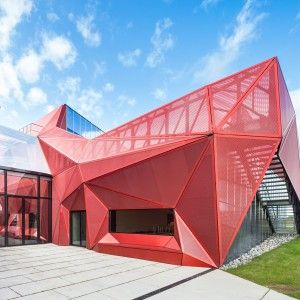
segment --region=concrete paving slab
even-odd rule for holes
[[[132,299],[145,295],[154,299],[202,299],[227,300],[243,299],[256,300],[260,299],[271,300],[286,300],[291,298],[222,271],[195,267],[184,267],[155,262],[98,253],[83,248],[68,246],[62,247],[51,244],[33,245],[22,247],[12,247],[0,249],[0,299],[59,299],[106,299],[110,300],[117,299]]]
[[[262,299],[263,300],[295,300],[295,298],[290,297],[286,295],[279,293],[273,290],[269,290],[266,294]]]
[[[181,298],[188,295],[189,299],[226,300],[238,300],[242,299],[253,300],[261,299],[268,291],[269,289],[222,271],[219,270],[215,270],[202,276],[177,286],[173,288],[153,296],[153,299],[160,299]]]
[[[63,286],[70,284],[68,282],[60,278],[51,278],[49,279],[48,279],[22,284],[11,287],[12,290],[23,296],[50,290]]]
[[[63,295],[56,293],[58,292],[50,291],[44,291],[46,292],[36,293],[38,294],[33,294],[26,296],[18,298],[18,299],[27,300],[63,300],[69,299],[69,298]]]
[[[11,299],[21,296],[9,288],[3,288],[1,289],[0,290],[0,299],[2,300]]]
[[[0,279],[0,288],[2,288],[16,285],[26,283],[31,282],[31,280],[23,276],[16,276],[12,277]]]

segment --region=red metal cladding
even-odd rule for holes
[[[132,137],[154,137],[178,135],[201,134],[207,134],[211,132],[210,115],[209,109],[208,88],[203,88],[193,92],[174,101],[150,112],[125,124],[102,135],[105,136],[125,138]]]
[[[219,265],[219,256],[218,237],[217,220],[216,197],[214,167],[213,144],[213,139],[211,136],[208,140],[205,151],[198,156],[198,160],[192,173],[183,191],[175,208],[177,213],[189,228],[191,232],[201,245],[209,254],[215,265]],[[182,239],[186,238],[183,234]]]
[[[102,235],[99,235],[99,230],[105,222],[106,218],[108,214],[108,209],[95,194],[87,185],[84,185],[84,194],[85,206],[88,222],[87,221],[88,245],[89,248],[93,248],[97,242],[101,239]]]
[[[257,79],[264,71],[273,60],[274,59],[270,59],[261,63],[244,70],[213,83],[209,86],[210,88],[210,94],[212,109],[212,115],[214,122],[214,127],[218,127],[221,123],[238,103],[246,94],[247,92],[253,85]]]
[[[300,187],[299,172],[300,164],[298,146],[299,145],[298,138],[297,129],[296,118],[295,115],[286,131],[285,136],[283,139],[279,149],[279,156],[286,171],[299,198],[300,198]]]
[[[173,208],[177,202],[184,187],[194,168],[199,155],[201,154],[209,140],[201,138],[200,140],[158,155],[109,174],[93,180],[90,183],[106,189],[135,197],[153,202],[166,207]],[[117,205],[118,200],[114,201]]]
[[[279,91],[280,99],[281,115],[282,131],[282,135],[285,136],[288,128],[295,116],[295,112],[289,93],[279,64],[278,65],[278,77]]]
[[[60,107],[37,122],[41,128],[38,137],[53,176],[52,238],[54,243],[65,245],[70,243],[70,212],[76,210],[86,210],[87,248],[101,252],[185,265],[216,267],[223,263],[266,171],[280,143],[279,155],[296,191],[300,196],[299,174],[300,176],[297,130],[294,111],[277,58],[272,58],[193,92],[97,137],[89,140],[66,131],[66,106]],[[174,209],[174,236],[116,233],[109,232],[109,209]],[[11,188],[33,193],[34,187],[31,182],[17,180],[11,183]],[[48,234],[41,229],[41,236]]]
[[[219,125],[217,132],[225,132],[231,134],[252,135],[262,136],[260,135],[271,136],[281,136],[280,127],[280,119],[278,118],[279,112],[279,101],[277,91],[276,70],[277,72],[276,63],[274,60],[256,80],[254,85],[246,92],[222,121]]]
[[[84,162],[79,165],[81,170],[82,176],[85,181],[89,181],[104,175],[134,164],[155,156],[172,150],[184,145],[190,143],[194,141],[199,140],[200,137],[193,137],[188,138],[184,137],[180,140],[176,139],[174,142],[166,144],[160,146],[150,147],[146,149],[142,149],[138,151],[129,152],[122,154],[104,158],[101,155],[100,158],[96,160],[92,160],[88,162]]]
[[[228,251],[248,209],[251,204],[266,171],[277,149],[280,139],[276,138],[255,138],[232,136],[223,136],[215,135],[215,143],[217,187],[217,197],[219,217],[219,235],[221,264],[225,259]]]

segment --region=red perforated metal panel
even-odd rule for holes
[[[276,71],[277,71],[275,62],[272,62],[269,66],[256,80],[255,85],[252,86],[236,104],[235,106],[220,123],[217,132],[224,132],[234,134],[239,134],[256,135],[277,136],[281,136],[280,127],[280,119],[278,118],[279,112],[279,101],[277,91]]]
[[[299,170],[300,166],[299,153],[299,147],[298,136],[297,129],[296,118],[295,115],[286,131],[285,136],[281,144],[279,151],[279,156],[290,179],[296,192],[299,200],[300,198],[300,183]]]
[[[278,146],[279,139],[275,138],[255,138],[231,136],[223,136],[215,135],[216,155],[217,187],[220,233],[220,250],[221,262],[223,262],[240,225],[254,197],[264,175],[269,165]]]
[[[66,132],[66,106],[60,107],[37,122],[40,127],[38,137],[53,176],[52,234],[54,243],[66,245],[70,242],[70,212],[74,210],[86,210],[87,222],[87,248],[102,252],[186,265],[215,267],[222,264],[236,235],[271,160],[280,143],[279,155],[298,195],[300,191],[298,180],[300,174],[297,135],[294,112],[277,59],[272,58],[193,92],[91,140]],[[174,209],[174,236],[121,233],[109,232],[109,209],[156,209]],[[29,192],[25,181],[18,188]]]
[[[288,91],[282,72],[280,67],[278,64],[278,76],[279,92],[280,98],[281,116],[282,130],[282,134],[284,137],[290,124],[294,118],[295,116],[295,111]]]

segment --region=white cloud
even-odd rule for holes
[[[103,114],[103,109],[101,104],[102,100],[102,93],[93,89],[83,89],[81,92],[74,105],[78,110],[78,112],[85,116],[86,116],[92,120],[95,120],[97,116],[97,118],[101,118]]]
[[[119,108],[125,105],[127,106],[128,105],[132,107],[136,105],[136,99],[132,97],[130,97],[126,95],[120,95],[119,97],[118,95],[118,99],[119,103],[118,104]]]
[[[34,87],[30,89],[26,97],[26,104],[28,107],[40,105],[43,105],[47,103],[47,96],[45,92],[41,89],[37,87]]]
[[[59,36],[55,35],[51,36],[47,34],[44,34],[43,39],[43,43],[42,56],[45,61],[50,61],[60,70],[64,69],[74,63],[75,59],[76,59],[77,53],[75,48],[70,40],[63,36]]]
[[[74,14],[70,12],[69,14],[68,12],[68,17],[69,21],[73,22],[74,20]]]
[[[43,61],[41,57],[35,51],[31,50],[27,53],[28,54],[23,55],[18,61],[16,66],[19,76],[24,80],[29,83],[33,83],[39,80],[40,74],[41,68],[42,70]]]
[[[24,126],[24,124],[22,118],[16,110],[11,107],[7,106],[2,106],[1,104],[0,111],[0,121],[2,125],[7,126],[8,126],[17,130],[22,127]]]
[[[169,50],[173,48],[174,44],[174,40],[173,36],[167,31],[172,27],[173,24],[171,20],[172,19],[166,18],[165,19],[158,21],[156,24],[154,33],[151,38],[152,50],[147,57],[146,61],[146,65],[152,68],[154,68],[165,60],[165,53]]]
[[[55,108],[55,106],[50,104],[46,105],[44,111],[46,112],[44,113],[48,113],[54,110]]]
[[[216,5],[220,0],[202,0],[201,4],[200,6],[205,9],[206,9],[210,6]]]
[[[127,23],[126,28],[129,29],[133,28],[133,22],[131,21]]]
[[[101,92],[90,88],[85,89],[81,89],[80,84],[81,80],[77,77],[69,77],[59,83],[58,87],[62,95],[67,98],[67,103],[73,108],[81,114],[93,122],[98,123],[103,114],[103,105],[102,100],[103,96]]]
[[[100,45],[101,41],[101,34],[97,31],[93,31],[94,26],[93,22],[94,18],[92,15],[87,15],[89,16],[79,18],[76,22],[76,26],[78,31],[82,36],[84,40],[85,43],[89,46],[96,47]]]
[[[238,14],[236,18],[234,27],[232,33],[226,36],[224,34],[219,41],[219,46],[217,50],[205,56],[202,60],[201,65],[198,70],[194,73],[194,77],[197,81],[206,82],[214,80],[218,77],[223,76],[230,64],[238,58],[242,47],[257,36],[257,32],[256,31],[258,23],[266,16],[262,13],[255,15],[253,9],[255,2],[251,0],[247,0]]]
[[[81,81],[79,77],[67,77],[66,79],[60,82],[59,81],[58,87],[61,93],[65,95],[70,99],[72,99],[76,97],[76,94],[78,94],[80,86],[80,81]]]
[[[97,62],[94,63],[94,71],[93,75],[95,79],[96,78],[100,75],[103,75],[106,71],[106,66],[105,61],[104,63],[103,61],[99,63]]]
[[[10,46],[12,36],[14,32],[15,27],[19,24],[23,17],[30,14],[32,7],[32,0],[1,0],[0,3],[0,52],[5,53]]]
[[[17,72],[14,66],[10,57],[6,56],[1,62],[0,60],[0,103],[2,104],[5,102],[13,102],[11,101],[16,100],[23,104],[23,94],[21,85],[19,81]]]
[[[166,100],[167,96],[167,93],[165,89],[160,88],[156,88],[153,92],[154,93],[152,93],[154,97],[156,100],[160,100],[161,101]]]
[[[107,83],[103,86],[103,91],[108,92],[113,92],[115,88],[113,84],[109,82]]]
[[[126,67],[131,67],[136,65],[138,63],[136,62],[137,58],[141,55],[141,50],[137,48],[137,49],[123,53],[119,53],[118,55],[118,59],[121,64]]]
[[[51,12],[47,14],[47,18],[49,21],[54,23],[55,22],[59,20],[60,19],[56,13],[52,12]]]

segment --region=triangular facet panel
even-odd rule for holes
[[[208,88],[202,88],[150,112],[121,126],[102,135],[104,137],[110,137],[129,138],[150,136],[155,137],[161,136],[186,135],[191,133],[204,134],[210,133],[211,129],[209,111]]]
[[[217,265],[219,261],[218,237],[216,199],[215,184],[214,156],[213,155],[213,139],[211,139],[204,153],[199,156],[199,161],[197,162],[197,166],[192,176],[189,180],[176,207],[177,212],[189,228],[193,234],[210,255]]]
[[[212,113],[215,127],[219,126],[223,119],[226,119],[227,115],[247,92],[248,90],[259,76],[272,61],[274,59],[270,59],[261,63],[244,70],[240,72],[220,80],[210,85],[210,96],[212,109]]]
[[[128,209],[133,208],[137,209],[156,208],[160,208],[167,207],[150,200],[136,197],[122,193],[109,189],[97,186],[89,183],[87,184],[89,188],[101,201],[107,208],[112,209]]]
[[[150,200],[165,207],[174,207],[191,173],[200,154],[202,153],[209,141],[207,137],[198,141],[167,152],[154,157],[150,158],[135,165],[124,168],[113,173],[93,180],[91,183],[98,186],[106,188],[139,198]]]
[[[296,120],[296,115],[294,117],[288,128],[287,128],[285,136],[280,146],[279,153],[279,158],[280,158],[289,178],[291,181],[299,199],[300,199],[300,184],[299,173],[300,165],[298,145],[299,146]]]
[[[90,221],[87,223],[88,241],[89,247],[92,248],[98,241],[96,238],[100,239],[100,235],[98,235],[99,230],[101,229],[106,217],[108,213],[108,209],[107,208],[100,200],[91,190],[87,185],[84,185],[84,193],[86,210],[87,218]]]
[[[282,135],[285,136],[288,128],[295,116],[295,112],[289,93],[279,64],[278,65],[278,82],[279,86],[280,106],[281,119],[282,129]]]
[[[52,175],[55,176],[57,175],[61,172],[76,165],[76,163],[66,156],[50,146],[42,140],[40,140],[40,144],[45,156],[47,157],[47,162],[50,169]]]
[[[69,158],[75,162],[79,162],[81,156],[82,156],[87,143],[86,139],[82,137],[68,132],[62,129],[58,128],[54,128],[45,135],[40,135],[39,139],[50,146]]]
[[[96,178],[134,164],[139,162],[139,163],[150,158],[158,155],[172,150],[180,147],[187,144],[203,139],[205,137],[196,137],[185,137],[175,141],[169,144],[163,145],[158,146],[143,150],[130,152],[125,154],[98,160],[94,160],[89,162],[80,164],[81,173],[84,181],[89,181]]]
[[[205,264],[201,266],[206,266],[208,265],[214,267],[217,265],[214,262],[197,239],[192,233],[189,228],[184,222],[178,214],[176,214],[176,223],[181,246],[183,254],[185,254],[193,258],[198,261],[199,265],[201,265],[201,262]]]
[[[280,136],[281,134],[280,130],[279,107],[279,102],[277,90],[277,83],[276,78],[277,66],[274,61],[264,72],[257,81],[235,107],[220,124],[216,132],[225,132],[230,134],[253,135]]]
[[[217,183],[217,193],[219,216],[219,226],[220,230],[219,234],[221,262],[222,264],[234,238],[249,207],[252,202],[263,177],[269,165],[278,146],[280,139],[274,138],[260,138],[215,136],[216,153]]]

